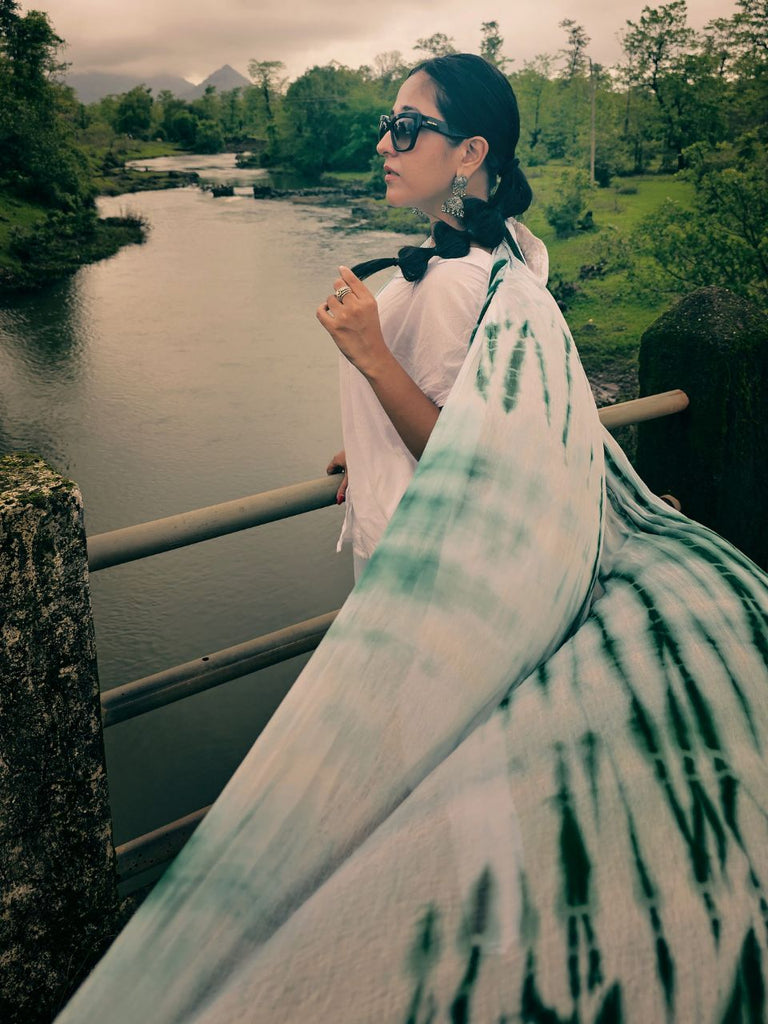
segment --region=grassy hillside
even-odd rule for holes
[[[693,187],[675,175],[658,175],[616,179],[610,188],[591,190],[586,201],[587,209],[592,211],[594,226],[592,230],[577,232],[566,238],[558,238],[546,220],[545,207],[554,197],[562,167],[551,164],[530,170],[529,176],[535,195],[534,204],[523,220],[546,243],[550,254],[550,286],[557,297],[564,300],[565,314],[576,340],[586,369],[592,375],[635,373],[640,336],[647,326],[671,305],[675,295],[660,286],[647,261],[637,255],[632,246],[632,232],[643,219],[652,215],[668,196],[684,204],[691,200]]]
[[[550,256],[550,289],[559,301],[575,337],[585,367],[592,380],[604,380],[619,385],[618,398],[635,397],[639,341],[644,329],[675,301],[674,292],[665,288],[657,272],[633,248],[631,232],[669,197],[685,205],[693,195],[693,187],[676,175],[651,175],[615,179],[610,188],[595,188],[586,193],[584,209],[592,212],[593,227],[559,239],[545,217],[546,206],[557,198],[560,178],[568,165],[553,162],[526,170],[534,193],[534,204],[521,219],[546,243]],[[351,218],[358,227],[423,232],[427,222],[418,221],[410,210],[388,208],[382,198],[351,201]],[[351,182],[353,175],[333,175]]]

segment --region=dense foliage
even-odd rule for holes
[[[518,156],[528,169],[558,162],[574,172],[560,176],[560,194],[548,199],[546,216],[560,238],[584,229],[601,230],[590,213],[592,191],[635,175],[675,172],[689,179],[696,190],[692,209],[668,203],[622,245],[664,270],[666,284],[681,290],[702,283],[726,283],[764,301],[767,290],[765,204],[768,89],[768,9],[765,0],[736,0],[734,15],[712,21],[701,33],[688,26],[685,0],[674,0],[656,7],[644,7],[637,19],[627,21],[621,34],[623,57],[617,66],[605,69],[591,59],[588,31],[570,18],[561,22],[565,43],[558,53],[540,54],[518,67],[505,53],[499,22],[481,23],[478,51],[507,74],[519,98],[523,131]],[[157,141],[200,152],[238,151],[243,162],[292,171],[310,183],[329,173],[370,171],[379,113],[389,110],[399,83],[415,61],[455,51],[454,40],[440,31],[416,41],[410,54],[383,52],[369,65],[353,69],[335,62],[310,69],[289,83],[282,61],[253,59],[248,67],[252,85],[220,94],[212,87],[191,103],[164,91],[155,97],[144,85],[83,108],[57,80],[59,40],[43,13],[32,11],[21,17],[16,0],[0,0],[0,189],[69,213],[92,208],[92,175],[111,171],[122,162],[125,139]],[[382,189],[378,171],[371,176],[371,190]]]
[[[90,184],[85,157],[74,143],[74,129],[80,111],[71,91],[56,83],[52,76],[58,71],[57,52],[62,41],[54,32],[45,14],[34,10],[21,17],[16,0],[0,0],[0,189],[60,210],[77,211],[93,206],[93,191]]]
[[[21,16],[17,0],[0,0],[0,199],[2,239],[0,246],[0,290],[33,287],[72,272],[83,263],[113,254],[126,241],[143,241],[144,226],[134,218],[98,219],[94,198],[96,193],[88,158],[76,140],[84,121],[84,112],[71,90],[56,80],[62,69],[57,56],[62,40],[56,35],[45,13],[33,10]]]

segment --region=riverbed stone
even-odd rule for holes
[[[0,460],[0,889],[0,1020],[7,1024],[37,1024],[51,1019],[114,933],[117,912],[116,877],[100,711],[96,655],[90,603],[82,501],[78,488],[35,456],[15,454]]]
[[[637,468],[652,490],[659,494],[670,493],[680,500],[683,512],[727,538],[761,566],[768,569],[768,474],[765,469],[768,446],[768,317],[749,301],[723,288],[707,287],[691,293],[649,327],[642,337],[639,362],[640,395],[648,395],[680,387],[689,395],[690,406],[684,413],[638,425]]]

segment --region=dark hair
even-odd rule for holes
[[[489,201],[468,197],[464,197],[464,229],[458,229],[440,220],[433,226],[435,248],[406,246],[399,250],[398,257],[366,261],[353,268],[358,277],[364,278],[386,267],[399,266],[405,278],[410,281],[421,280],[431,257],[456,258],[467,255],[472,241],[486,248],[494,248],[504,239],[506,218],[525,212],[532,200],[531,189],[515,155],[520,132],[519,113],[514,91],[505,76],[494,66],[476,54],[454,53],[424,61],[413,68],[408,77],[422,71],[432,79],[440,113],[450,126],[465,137],[482,136],[488,142],[489,150],[484,165],[488,173]]]

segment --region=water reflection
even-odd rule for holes
[[[0,454],[21,450],[30,451],[40,455],[61,472],[68,473],[71,468],[71,440],[81,416],[84,384],[88,374],[89,337],[82,296],[76,279],[67,279],[32,295],[24,295],[8,300],[0,311]]]
[[[152,224],[147,244],[127,247],[111,259],[81,269],[73,279],[46,292],[8,304],[0,314],[0,452],[23,448],[38,452],[78,483],[84,496],[86,529],[93,534],[320,476],[340,441],[337,352],[313,315],[340,265],[395,252],[405,239],[391,234],[341,232],[343,212],[238,196],[227,202],[189,187],[100,200],[105,216],[133,209]],[[330,610],[342,602],[352,581],[349,560],[334,553],[342,509],[333,508],[93,575],[91,582],[100,676],[107,688]],[[108,765],[118,843],[211,802],[294,678],[303,658],[142,717],[107,733]]]
[[[74,381],[80,375],[86,340],[83,324],[82,298],[75,279],[69,278],[52,285],[38,293],[8,299],[0,312],[0,340],[3,352],[15,358],[21,370],[41,380],[52,382]]]

